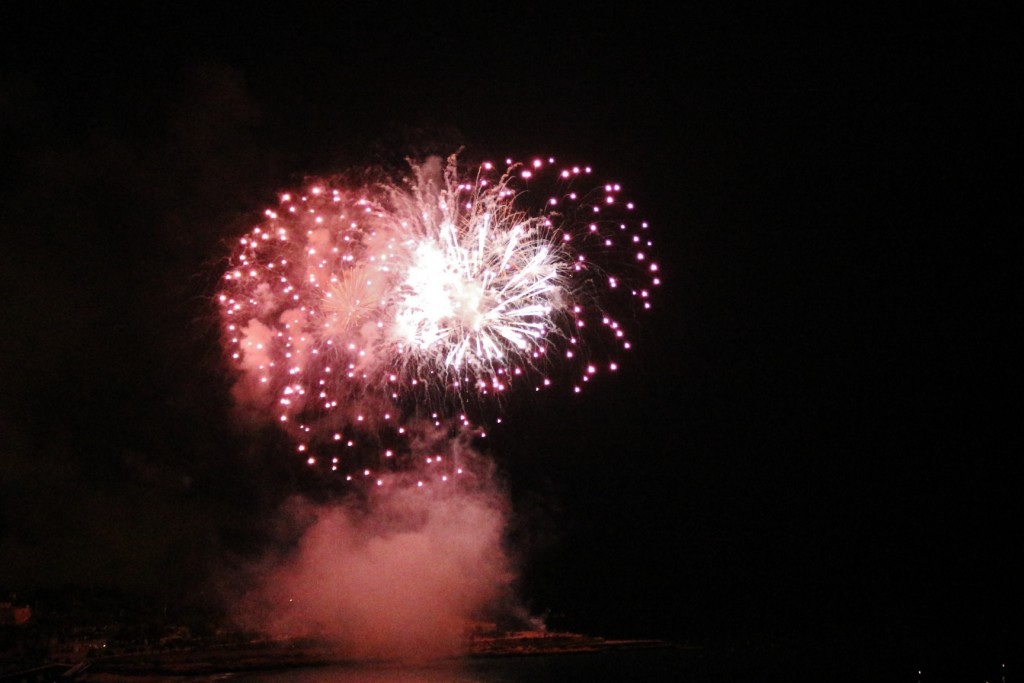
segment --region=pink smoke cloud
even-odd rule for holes
[[[241,624],[277,638],[316,638],[334,647],[342,656],[363,659],[425,660],[459,654],[473,625],[490,618],[509,595],[515,572],[502,540],[508,513],[508,501],[488,477],[419,485],[414,477],[391,475],[364,500],[317,505],[301,500],[292,501],[287,511],[287,521],[302,528],[300,540],[291,552],[255,567],[255,584],[240,603],[236,615]]]

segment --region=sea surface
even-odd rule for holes
[[[219,679],[231,683],[513,683],[528,682],[547,683],[562,682],[649,681],[653,683],[668,682],[714,680],[684,674],[693,667],[685,655],[674,649],[666,649],[524,656],[495,657],[447,661],[423,665],[402,666],[391,664],[334,665],[322,667],[266,672],[239,673]]]
[[[811,681],[815,683],[866,682],[933,683],[962,682],[1012,683],[1021,679],[1016,676],[1017,663],[989,655],[980,658],[953,648],[943,656],[909,656],[903,649],[848,647],[695,647],[670,645],[637,649],[613,649],[583,652],[481,656],[419,664],[375,663],[344,663],[287,668],[259,669],[217,674],[134,673],[90,671],[83,678],[83,683],[554,683],[650,682],[695,683],[729,682],[734,683]]]
[[[258,672],[250,672],[203,678],[202,683],[601,683],[611,682],[671,683],[743,683],[812,681],[819,683],[857,682],[942,683],[946,682],[1011,683],[1020,679],[1009,673],[1006,664],[997,659],[950,661],[921,668],[913,663],[914,658],[898,652],[849,648],[836,650],[776,648],[704,650],[700,648],[667,647],[635,650],[614,650],[585,653],[470,658],[416,666],[401,666],[393,664],[353,664]]]

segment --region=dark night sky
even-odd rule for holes
[[[666,284],[655,315],[643,321],[627,371],[574,399],[552,394],[514,404],[509,428],[492,441],[520,514],[515,533],[530,544],[522,587],[529,604],[570,629],[616,635],[886,639],[914,643],[970,642],[994,647],[1020,636],[1021,566],[1019,388],[1011,321],[1019,316],[1018,262],[988,208],[1013,186],[993,173],[1007,155],[978,112],[1011,49],[976,20],[904,21],[897,17],[749,16],[740,24],[698,16],[672,18],[628,3],[613,11],[531,11],[517,5],[419,17],[309,5],[306,10],[173,12],[146,6],[130,13],[49,3],[44,14],[4,21],[0,51],[0,322],[0,589],[69,581],[116,584],[166,595],[192,591],[228,560],[255,551],[276,503],[311,483],[279,455],[280,437],[233,430],[210,296],[225,243],[282,188],[304,176],[439,145],[493,155],[542,153],[585,161],[617,175],[655,227]]]

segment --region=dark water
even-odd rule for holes
[[[682,653],[673,649],[635,651],[507,657],[450,661],[419,666],[373,665],[346,665],[283,671],[239,674],[229,677],[230,683],[510,683],[533,682],[546,683],[580,681],[648,681],[652,682],[694,680],[708,680],[685,675],[689,665]]]
[[[971,660],[968,666],[959,661],[932,662],[924,667],[912,656],[880,650],[783,648],[731,649],[707,650],[669,647],[656,649],[611,651],[590,653],[503,657],[449,661],[420,666],[376,665],[341,665],[267,672],[242,673],[210,678],[207,683],[569,683],[577,682],[596,683],[627,681],[687,683],[785,681],[814,681],[818,683],[833,683],[839,681],[896,681],[908,683],[941,683],[945,681],[970,681],[1000,683],[1018,680],[1003,661],[989,657]]]

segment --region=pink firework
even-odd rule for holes
[[[281,194],[278,207],[265,210],[263,221],[238,240],[218,294],[226,347],[239,376],[235,397],[269,415],[296,440],[295,449],[310,464],[373,479],[380,464],[414,456],[431,465],[443,461],[438,444],[457,434],[481,434],[466,415],[466,409],[510,390],[538,390],[561,383],[552,376],[575,375],[565,388],[577,393],[600,372],[617,370],[616,353],[631,348],[625,329],[609,312],[631,306],[650,309],[650,291],[661,283],[646,223],[633,217],[633,205],[616,182],[595,183],[591,167],[558,165],[551,157],[519,164],[507,159],[502,172],[488,161],[464,172],[453,155],[446,164],[436,157],[415,165],[405,181],[351,186],[337,181],[313,180],[300,190]]]

